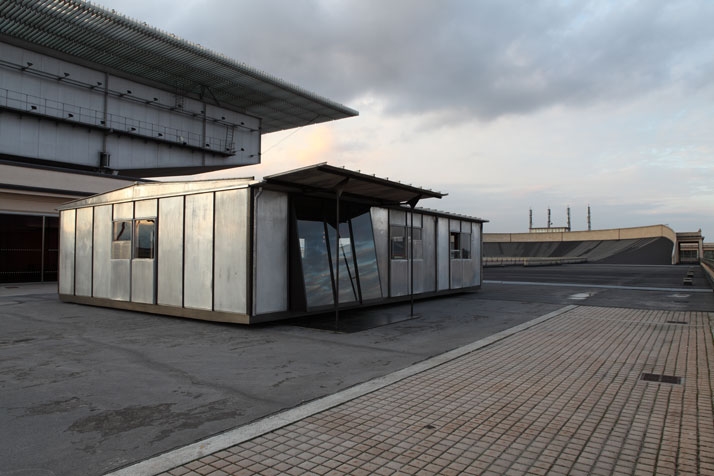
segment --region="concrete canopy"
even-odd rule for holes
[[[69,57],[80,63],[132,79],[139,78],[150,84],[214,102],[217,105],[262,118],[262,133],[272,132],[359,115],[357,111],[312,93],[196,44],[104,8],[77,0],[39,0],[31,2],[16,0],[4,0],[0,5],[0,40],[33,49],[47,49]]]

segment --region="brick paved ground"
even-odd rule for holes
[[[653,311],[610,308],[580,307],[477,351],[249,441],[164,472],[162,476],[206,475],[217,476],[252,474],[271,475],[328,474],[381,475],[414,474],[467,475],[494,474],[550,474],[587,475],[714,474],[714,420],[712,396],[712,363],[714,356],[709,320],[714,318],[713,313]],[[642,373],[682,377],[680,384],[643,381]]]

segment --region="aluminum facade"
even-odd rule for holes
[[[415,288],[415,292],[432,292],[436,291],[437,262],[436,257],[437,250],[436,221],[436,217],[425,215],[422,219],[423,255],[423,276],[420,283],[421,287]]]
[[[212,310],[213,306],[213,241],[214,193],[205,193],[187,196],[185,201],[184,270],[184,307],[207,310]]]
[[[257,190],[255,201],[254,230],[254,268],[253,273],[255,298],[254,303],[254,314],[261,314],[284,311],[288,311],[288,194],[265,190]]]
[[[142,184],[75,202],[62,209],[60,291],[63,300],[214,320],[250,323],[278,319],[304,312],[326,311],[334,307],[335,256],[329,256],[335,245],[335,197],[287,192],[257,183],[215,181],[213,190],[202,183],[184,187],[178,184]],[[473,288],[481,283],[481,221],[420,209],[372,206],[359,201],[341,200],[339,254],[340,304],[348,307],[409,298],[412,279],[415,296]]]
[[[65,210],[60,213],[60,239],[58,283],[59,294],[74,295],[75,258],[76,228],[76,210]]]
[[[77,210],[76,241],[75,264],[75,294],[79,296],[92,296],[92,272],[93,208],[84,208]]]
[[[157,304],[178,307],[183,306],[184,221],[184,196],[160,198],[158,206],[158,233],[159,241],[157,259]]]
[[[370,212],[372,223],[380,282],[381,292],[384,297],[389,296],[389,210],[384,208],[372,207]]]
[[[219,311],[247,313],[247,307],[248,259],[249,213],[250,197],[248,187],[244,189],[216,192],[215,229],[215,253],[216,257],[214,273],[214,309]]]
[[[93,296],[100,298],[110,298],[111,294],[111,283],[110,262],[112,238],[112,205],[105,205],[103,206],[94,207],[94,225],[93,248],[94,252],[93,263]]]
[[[445,217],[437,217],[437,265],[436,269],[437,275],[438,291],[448,290],[451,286],[450,279],[450,264],[449,241],[449,218]]]

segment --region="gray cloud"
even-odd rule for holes
[[[709,20],[714,17],[714,3],[691,1],[570,2],[562,1],[520,2],[510,1],[389,1],[363,0],[351,2],[283,1],[240,2],[215,0],[199,3],[172,16],[168,29],[315,92],[348,104],[366,94],[381,98],[390,114],[419,114],[435,112],[459,119],[471,115],[487,121],[505,114],[522,114],[554,105],[587,105],[601,101],[619,101],[675,84],[684,88],[706,88],[714,69],[710,54],[714,39]]]

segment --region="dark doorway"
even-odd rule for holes
[[[59,218],[42,216],[6,214],[0,214],[0,283],[36,282],[57,281],[59,228]]]

